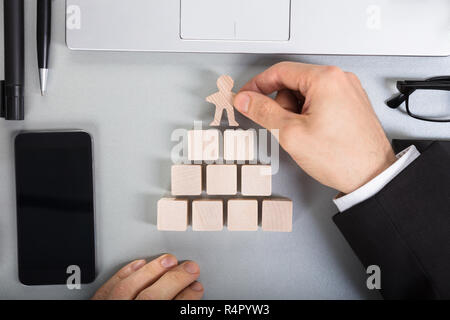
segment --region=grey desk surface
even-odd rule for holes
[[[394,80],[448,74],[450,67],[450,58],[327,56],[273,56],[251,55],[84,52],[74,52],[67,49],[64,40],[64,1],[54,1],[53,40],[49,89],[47,97],[40,97],[35,52],[35,6],[30,0],[26,9],[26,121],[17,123],[0,121],[0,298],[75,299],[87,298],[124,263],[137,257],[151,257],[163,252],[171,252],[181,259],[194,259],[201,265],[201,280],[206,286],[206,299],[250,298],[287,299],[352,299],[379,298],[378,294],[365,290],[365,271],[331,220],[332,215],[337,211],[331,200],[335,192],[317,183],[303,173],[286,154],[281,153],[281,170],[274,178],[274,191],[294,200],[294,232],[290,234],[266,233],[231,233],[226,231],[215,233],[162,233],[155,230],[156,200],[167,192],[170,184],[170,152],[173,146],[169,136],[175,128],[191,128],[194,120],[210,121],[214,109],[203,98],[213,91],[217,76],[224,73],[232,75],[240,87],[252,76],[278,61],[287,60],[336,65],[355,73],[360,77],[390,138],[450,138],[450,125],[417,121],[406,116],[402,112],[386,108],[383,101],[394,92]],[[26,287],[19,283],[17,276],[16,228],[12,141],[13,133],[19,130],[50,129],[64,129],[82,128],[92,134],[95,142],[96,226],[98,266],[98,276],[96,282],[77,291],[69,291],[64,286]],[[253,127],[249,121],[239,118],[244,127]]]

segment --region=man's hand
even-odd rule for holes
[[[169,300],[173,299],[180,300],[197,300],[202,298],[204,291],[203,287],[200,282],[196,281],[200,274],[200,270],[198,266],[195,262],[189,261],[179,264],[176,258],[172,255],[166,254],[148,263],[144,260],[137,260],[125,266],[101,287],[96,293],[92,299],[97,300]]]
[[[269,130],[279,129],[280,144],[308,174],[320,182],[344,193],[350,193],[368,182],[392,164],[396,159],[391,146],[373,110],[367,95],[356,76],[345,72],[336,67],[319,66],[288,62],[283,62],[273,66],[255,77],[244,86],[236,97],[234,103],[236,108],[247,117]],[[275,101],[266,95],[278,92]]]

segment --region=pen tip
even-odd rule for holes
[[[48,69],[40,69],[39,72],[40,79],[41,95],[44,96],[46,92],[47,85]]]

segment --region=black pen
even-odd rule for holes
[[[41,93],[43,96],[47,90],[48,68],[49,52],[50,48],[51,36],[51,22],[52,0],[37,0],[37,51],[39,72]]]
[[[4,14],[4,46],[5,54],[4,58],[5,64],[5,79],[2,83],[2,95],[0,104],[2,109],[0,113],[6,120],[24,120],[24,0],[4,0],[3,6]]]

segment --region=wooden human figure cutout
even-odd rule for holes
[[[223,111],[226,110],[228,119],[229,126],[239,126],[235,119],[233,103],[234,98],[235,94],[231,90],[233,89],[234,83],[233,79],[229,76],[223,75],[218,78],[217,82],[217,86],[219,91],[207,97],[206,101],[216,105],[216,109],[214,119],[210,126],[220,126],[221,118],[222,120]]]

